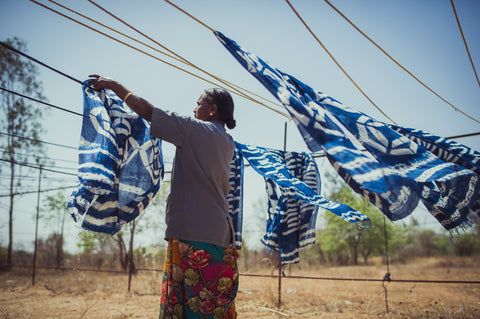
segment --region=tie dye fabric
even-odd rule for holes
[[[236,150],[239,156],[245,158],[255,171],[265,178],[268,198],[268,215],[265,235],[262,240],[265,245],[280,253],[282,260],[282,264],[297,263],[299,259],[299,249],[315,242],[315,229],[318,206],[328,210],[349,222],[355,223],[360,226],[367,223],[368,217],[345,205],[332,202],[319,195],[321,186],[319,173],[314,159],[311,154],[279,151],[251,145],[246,145],[236,142]],[[277,193],[276,185],[280,189]]]
[[[234,233],[233,235],[235,247],[238,249],[241,249],[242,243],[242,235],[243,213],[243,188],[244,166],[243,158],[239,152],[237,148],[235,148],[234,153],[231,164],[230,176],[229,181],[230,185],[230,189],[229,193],[227,197],[229,208],[229,215],[231,219]]]
[[[394,125],[388,124],[390,128],[407,137],[417,144],[422,146],[434,154],[443,161],[457,164],[468,169],[480,176],[480,153],[470,148],[455,141],[432,134],[421,130],[409,128],[405,128]]]
[[[84,113],[79,150],[79,164],[78,177],[81,183],[72,194],[67,206],[67,211],[78,225],[85,229],[93,231],[114,234],[119,231],[124,224],[133,220],[147,207],[159,189],[161,180],[163,176],[163,165],[160,140],[150,136],[149,131],[150,124],[131,111],[112,91],[106,90],[95,92],[87,86],[83,86],[84,100]]]
[[[446,162],[427,149],[387,126],[362,113],[345,106],[332,98],[311,88],[293,77],[273,67],[255,55],[244,50],[235,42],[216,31],[216,36],[235,58],[275,96],[285,107],[297,125],[308,147],[314,152],[321,150],[325,151],[327,157],[339,174],[354,191],[365,196],[388,217],[394,221],[408,216],[417,206],[420,199],[446,230],[455,229],[459,226],[469,225],[473,221],[477,220],[480,212],[480,187],[479,176],[469,169],[453,163]],[[349,138],[355,138],[369,151],[369,155],[361,152]]]

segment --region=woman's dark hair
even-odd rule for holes
[[[233,100],[229,92],[223,89],[217,88],[212,88],[204,91],[204,95],[209,103],[217,105],[217,111],[219,116],[219,120],[225,124],[229,129],[233,129],[236,125],[236,122],[233,116],[234,110],[234,105]]]

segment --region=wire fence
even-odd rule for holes
[[[280,307],[282,303],[282,290],[280,289],[282,280],[317,280],[330,281],[382,283],[382,285],[385,291],[385,304],[387,313],[389,312],[388,308],[387,289],[384,283],[410,283],[433,284],[480,285],[480,281],[472,280],[438,280],[416,279],[393,279],[389,273],[386,273],[383,278],[368,278],[346,277],[333,277],[311,276],[285,275],[284,273],[274,274],[270,274],[248,273],[242,272],[238,276],[242,277],[275,278],[279,280],[278,299],[278,307]],[[101,273],[124,274],[128,279],[128,292],[131,292],[131,284],[135,277],[134,274],[138,274],[138,272],[158,272],[163,273],[163,269],[156,268],[134,267],[130,261],[128,270],[121,270],[94,268],[72,267],[41,266],[31,265],[13,265],[12,268],[19,268],[32,269],[32,285],[35,285],[35,274],[37,269],[41,269],[61,271],[94,272]]]

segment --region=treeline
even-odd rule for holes
[[[390,262],[406,263],[412,259],[420,257],[445,256],[465,256],[480,255],[480,224],[454,234],[446,232],[441,233],[426,229],[412,218],[408,224],[402,221],[391,223],[381,212],[365,199],[356,194],[347,186],[333,179],[334,183],[329,187],[333,190],[328,197],[334,201],[344,203],[368,216],[371,221],[368,227],[361,228],[345,221],[330,212],[318,212],[316,243],[301,249],[300,262],[305,265],[366,265],[380,258],[385,259],[387,251]],[[76,238],[77,246],[80,252],[74,255],[64,252],[64,241],[63,230],[65,221],[64,204],[66,199],[59,194],[47,197],[43,209],[44,217],[49,223],[58,225],[46,239],[39,239],[37,243],[37,265],[59,268],[66,267],[79,267],[125,271],[141,268],[163,269],[166,245],[162,235],[158,235],[158,244],[133,249],[134,239],[144,232],[163,233],[163,216],[158,216],[158,212],[163,212],[166,197],[169,191],[166,186],[159,193],[151,205],[157,214],[143,214],[133,222],[123,227],[121,231],[113,236],[84,231]],[[278,267],[278,255],[266,249],[254,250],[245,245],[240,252],[240,265],[244,271],[258,268]],[[32,253],[15,251],[13,255],[14,264],[32,265]],[[7,247],[0,247],[0,267],[8,269],[8,260]],[[264,222],[260,217],[257,221],[248,220],[249,227],[264,227]],[[261,216],[265,211],[264,205],[257,205],[255,215]],[[251,233],[247,232],[243,234],[245,239]]]
[[[372,264],[374,259],[380,258],[385,262],[386,248],[391,263],[407,263],[411,260],[419,257],[452,256],[480,256],[480,229],[478,225],[463,233],[454,235],[440,234],[430,230],[421,229],[418,225],[393,225],[387,221],[387,246],[385,246],[385,236],[382,214],[378,213],[368,215],[372,220],[372,227],[360,229],[348,224],[336,217],[326,217],[326,222],[323,229],[317,230],[317,242],[301,250],[300,257],[301,265],[317,266],[356,265],[365,265]],[[85,231],[80,237],[79,245],[83,251],[75,255],[63,251],[58,244],[59,236],[54,234],[44,240],[39,240],[37,247],[37,266],[60,268],[83,268],[124,271],[129,271],[130,252],[124,240],[124,233],[113,236],[101,235]],[[154,246],[136,248],[132,252],[132,272],[139,268],[156,269],[162,270],[166,252],[164,243]],[[261,268],[274,268],[278,266],[278,256],[267,249],[254,250],[244,247],[241,252],[239,263],[242,270],[253,270]],[[33,253],[22,251],[13,251],[14,265],[32,265]],[[6,266],[7,254],[6,247],[0,247],[0,266]]]
[[[49,267],[58,269],[65,268],[84,268],[102,270],[128,271],[130,260],[133,262],[133,270],[139,267],[143,268],[162,269],[165,256],[165,247],[161,245],[146,247],[140,247],[132,251],[130,259],[130,252],[123,238],[124,234],[119,233],[113,236],[84,231],[79,237],[78,247],[81,247],[81,252],[74,254],[64,251],[62,246],[57,244],[59,243],[59,234],[52,234],[46,239],[39,239],[37,245],[36,265],[40,267]],[[33,264],[33,252],[28,252],[21,250],[15,250],[13,253],[13,266],[25,266]],[[0,247],[0,268],[7,269],[7,251],[5,247]]]
[[[369,232],[369,229],[359,230],[352,230],[349,236],[341,238],[333,236],[328,229],[319,232],[316,243],[302,250],[301,257],[302,262],[312,265],[318,264],[337,265],[367,265],[372,263],[372,257],[381,257],[384,262],[388,252],[390,263],[406,263],[410,260],[421,257],[458,256],[464,257],[469,256],[480,256],[480,227],[476,226],[469,231],[459,234],[440,234],[431,230],[420,229],[416,226],[404,226],[392,227],[397,228],[394,233],[387,233],[387,246],[385,246],[384,235],[373,236],[364,233]],[[383,231],[383,224],[379,230]],[[333,243],[336,237],[337,243]]]

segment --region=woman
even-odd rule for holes
[[[165,237],[168,241],[167,258],[165,263],[160,310],[160,318],[236,318],[234,302],[238,287],[237,253],[233,246],[233,229],[231,220],[228,215],[228,205],[226,197],[230,187],[229,183],[230,165],[234,150],[234,139],[227,133],[224,126],[233,129],[236,123],[233,117],[234,105],[230,94],[222,89],[211,89],[204,91],[198,100],[194,111],[195,118],[187,117],[153,107],[149,102],[130,92],[121,84],[115,80],[91,74],[93,87],[98,90],[111,89],[136,113],[144,119],[151,122],[150,134],[176,146],[176,152],[173,163],[170,194],[167,200],[166,213],[166,230]]]

